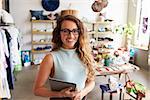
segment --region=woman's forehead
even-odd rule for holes
[[[64,20],[61,25],[62,28],[66,27],[69,28],[77,28],[77,27],[76,23],[70,20]]]

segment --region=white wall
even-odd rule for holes
[[[114,19],[117,23],[122,24],[123,24],[127,23],[127,19],[128,7],[128,0],[109,0],[109,4],[107,8],[106,7],[107,11],[107,17],[110,18]]]
[[[16,25],[20,31],[22,36],[22,45],[23,43],[22,49],[31,49],[31,28],[30,17],[30,13],[29,11],[30,9],[35,10],[39,10],[43,9],[41,5],[41,1],[43,0],[10,0],[10,12],[13,17],[15,21]],[[91,6],[94,1],[95,0],[60,0],[60,7],[55,11],[52,13],[59,12],[65,9],[74,9],[79,10],[80,14],[79,12],[81,18],[84,17],[85,17],[89,20],[94,20],[98,17],[96,16],[100,13],[96,13],[92,11]],[[128,2],[128,1],[129,0],[108,0],[109,2],[108,6],[102,11],[105,12],[106,12],[106,17],[110,19],[112,19],[118,22],[118,23],[125,24],[127,21]],[[43,12],[46,13],[46,14],[51,12]],[[70,5],[71,3],[71,7]]]
[[[128,22],[127,20],[128,24],[130,22],[135,25],[136,25],[136,28],[138,28],[139,24],[139,18],[141,18],[136,16],[140,16],[140,11],[141,7],[140,2],[141,4],[141,0],[129,0],[128,15]],[[148,55],[149,51],[148,50],[144,50],[137,48],[135,48],[136,53],[135,54],[135,64],[141,68],[147,70],[149,70],[150,72],[150,65],[148,65]],[[143,14],[146,15],[144,14],[148,15],[146,14],[150,15],[149,10],[148,12],[149,7],[149,3],[150,1],[148,0],[143,0],[143,2],[144,2],[146,6],[143,6],[145,7],[141,10],[144,10],[145,13]],[[140,41],[144,41],[143,39]]]
[[[136,9],[137,5],[137,0],[129,0],[129,4],[128,15],[128,22],[131,22],[132,24],[136,24],[135,21],[136,23],[136,19],[137,9],[136,11],[137,7]],[[134,1],[134,2],[133,3],[133,1]]]

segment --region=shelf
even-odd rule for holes
[[[38,42],[32,41],[32,44],[35,45],[44,45],[51,44],[51,42]]]
[[[107,21],[108,22],[103,22],[97,21],[98,22],[94,22],[91,24],[95,24],[104,25],[109,25],[113,22],[109,22]]]
[[[55,23],[57,21],[55,20],[31,20],[32,23]]]
[[[110,31],[103,32],[99,32],[91,31],[93,32],[88,32],[88,34],[114,34],[114,33]]]
[[[31,52],[32,57],[32,61],[34,61],[37,57],[44,58],[41,56],[45,56],[45,54],[49,53],[51,50],[51,48],[47,49],[49,48],[44,48],[44,47],[49,46],[53,45],[52,44],[51,39],[49,41],[48,38],[50,38],[52,36],[52,32],[55,27],[56,23],[56,20],[31,20],[31,35],[32,33],[31,40],[32,44],[31,45],[31,50],[32,54]],[[42,47],[37,50],[37,49],[34,48],[37,46],[43,46],[43,48]],[[50,26],[50,27],[47,26],[51,25]],[[41,54],[43,55],[40,55]],[[38,56],[35,56],[36,55]]]
[[[96,25],[94,24],[105,25],[109,25],[113,22],[112,21],[108,22],[110,21],[103,22],[99,21],[94,21],[96,22],[83,22],[88,24],[92,24]]]
[[[44,32],[40,31],[36,31],[34,30],[33,29],[32,34],[52,34],[52,32],[46,32],[42,31]]]
[[[49,50],[33,50],[30,52],[35,53],[47,53],[51,51]]]
[[[107,54],[113,52],[114,49],[103,48],[99,48],[102,50],[100,51],[99,52],[103,54]]]

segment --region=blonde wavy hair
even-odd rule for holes
[[[95,77],[94,68],[93,69],[94,63],[93,65],[94,61],[93,56],[91,54],[91,49],[89,44],[88,37],[86,30],[83,24],[79,19],[74,16],[70,15],[65,15],[67,16],[62,16],[57,20],[57,24],[54,30],[53,29],[53,34],[52,41],[54,45],[53,46],[53,50],[51,51],[55,51],[59,50],[63,43],[62,43],[60,35],[61,26],[63,22],[63,21],[67,20],[75,22],[79,30],[79,38],[75,45],[76,51],[81,61],[86,65],[87,73],[88,80],[94,80]]]

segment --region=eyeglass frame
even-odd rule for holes
[[[63,32],[64,35],[70,35],[72,33],[74,35],[79,35],[80,30],[76,28],[71,30],[67,28],[63,28],[65,29],[61,29],[60,32]],[[67,32],[64,32],[65,31]],[[75,34],[75,32],[76,32],[76,33]]]

